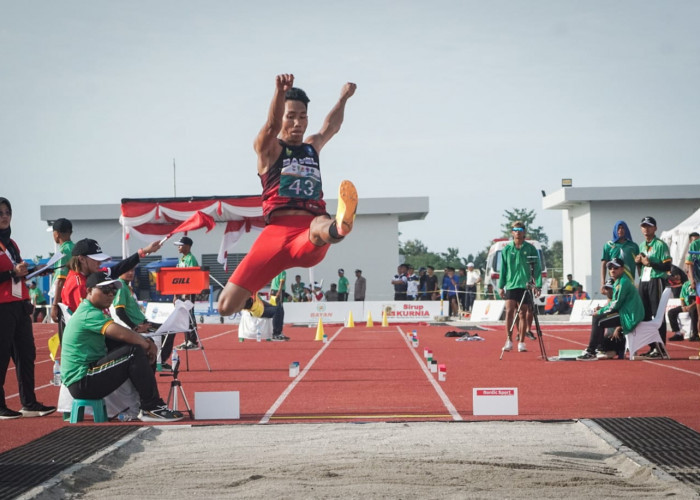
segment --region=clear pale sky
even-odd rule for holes
[[[700,1],[577,1],[557,0],[288,2],[266,1],[0,1],[0,194],[13,202],[13,234],[26,258],[53,251],[53,243],[38,216],[41,204],[119,203],[122,197],[165,197],[173,195],[172,162],[177,161],[177,196],[260,194],[252,142],[264,121],[277,73],[290,72],[311,97],[309,133],[317,131],[345,81],[357,82],[357,94],[348,102],[343,130],[323,150],[321,161],[326,196],[332,199],[342,178],[354,180],[361,197],[430,196],[430,213],[426,220],[401,224],[401,240],[420,239],[434,252],[457,246],[462,256],[482,250],[499,232],[505,208],[537,209],[537,221],[553,240],[561,238],[561,214],[541,209],[541,189],[549,193],[559,189],[562,177],[572,177],[576,186],[697,183],[700,146]]]

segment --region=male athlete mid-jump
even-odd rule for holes
[[[219,296],[218,310],[223,317],[248,308],[254,316],[262,315],[264,307],[256,292],[282,271],[291,267],[312,267],[323,259],[331,244],[340,242],[352,230],[357,204],[357,191],[350,181],[342,181],[339,190],[337,215],[333,218],[327,213],[322,188],[319,153],[328,141],[340,130],[347,100],[355,93],[355,83],[346,83],[342,88],[340,98],[325,119],[320,131],[303,139],[308,123],[307,107],[309,99],[303,90],[293,87],[294,75],[282,74],[276,77],[275,89],[266,122],[256,138],[254,146],[258,158],[257,167],[263,190],[262,197],[263,214],[266,226],[233,274]]]

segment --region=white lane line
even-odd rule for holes
[[[346,327],[341,327],[313,357],[300,373],[288,386],[269,409],[258,423],[261,424],[266,424],[282,404],[291,392],[302,379],[315,363],[325,350],[340,333]]]
[[[397,329],[402,336],[404,341],[418,363],[426,377],[430,382],[446,408],[455,421],[463,421],[462,417],[458,412],[450,400],[431,373],[424,362],[416,351],[412,346],[405,333],[401,328],[397,326]]]

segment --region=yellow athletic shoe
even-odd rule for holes
[[[264,305],[259,296],[257,292],[252,295],[253,303],[248,310],[252,316],[257,317],[262,317],[264,310]]]
[[[340,236],[344,236],[350,233],[353,227],[358,201],[358,196],[355,186],[349,180],[343,180],[339,186],[338,203],[338,209],[335,217],[336,221],[337,232]]]

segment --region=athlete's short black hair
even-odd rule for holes
[[[285,92],[285,100],[295,100],[302,102],[307,108],[310,100],[305,92],[299,88],[293,87]]]

